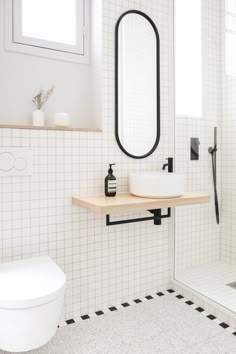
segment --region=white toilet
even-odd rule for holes
[[[66,278],[62,270],[48,257],[39,257],[0,265],[0,349],[7,351],[16,352],[28,351],[40,347],[49,341],[55,333],[59,322],[63,306]]]

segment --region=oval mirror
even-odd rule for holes
[[[116,25],[115,52],[115,133],[118,144],[124,153],[131,157],[139,159],[144,158],[152,154],[157,147],[160,137],[160,96],[159,51],[159,36],[158,31],[153,21],[145,14],[139,11],[132,10],[122,14]]]

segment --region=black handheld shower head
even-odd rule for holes
[[[212,154],[217,151],[217,149],[216,144],[214,148],[213,147],[209,147],[208,150],[209,153]]]

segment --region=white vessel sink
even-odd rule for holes
[[[178,197],[184,194],[184,175],[174,173],[160,172],[134,172],[129,175],[129,191],[130,193],[140,197],[153,198],[171,198]]]

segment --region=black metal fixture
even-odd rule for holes
[[[163,215],[161,213],[161,209],[148,210],[149,212],[153,214],[153,216],[149,217],[138,218],[126,220],[112,221],[110,221],[110,215],[106,215],[106,226],[110,226],[124,224],[138,222],[153,220],[154,221],[154,225],[161,225],[161,221],[162,219],[171,217],[171,208],[168,208],[167,214]]]
[[[215,207],[216,221],[218,225],[220,223],[219,216],[219,207],[217,189],[217,183],[216,168],[216,164],[217,142],[217,127],[215,127],[214,130],[214,147],[209,147],[208,152],[211,154],[212,158],[212,169],[213,175],[214,191],[215,203]]]
[[[200,143],[199,138],[192,138],[194,137],[190,138],[190,159],[193,160],[199,160],[199,147]]]
[[[166,167],[168,167],[168,173],[173,173],[174,168],[173,163],[173,157],[169,157],[165,160],[169,161],[167,163],[163,164],[162,170],[165,170]]]
[[[131,219],[127,220],[111,221],[110,220],[110,215],[106,215],[106,226],[111,226],[115,225],[131,223],[152,220],[154,221],[154,225],[161,225],[162,221],[162,219],[169,218],[171,217],[171,210],[170,206],[167,210],[167,214],[162,215],[162,208],[150,210],[147,211],[154,215],[150,217],[146,217]],[[169,173],[173,173],[174,164],[173,163],[173,157],[169,157],[167,158],[168,162],[164,164],[163,165],[162,170],[165,170],[166,167],[168,167],[168,171]]]

